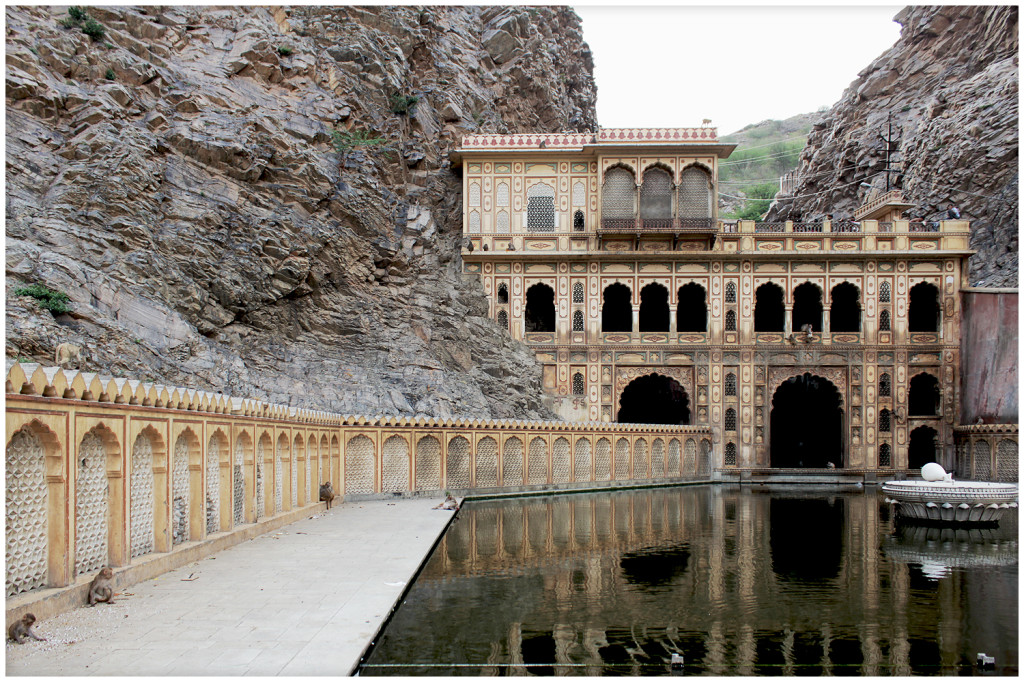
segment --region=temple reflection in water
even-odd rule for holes
[[[996,656],[998,674],[1017,673],[1017,556],[1016,513],[995,530],[956,534],[895,527],[883,500],[872,490],[848,494],[797,487],[792,490],[700,486],[469,503],[464,507],[377,643],[360,674],[503,674],[638,675],[667,673],[671,651],[685,656],[684,674],[743,675],[889,675],[969,673],[979,650]],[[974,555],[976,562],[954,558]]]

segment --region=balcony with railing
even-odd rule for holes
[[[687,233],[700,234],[715,234],[718,230],[718,221],[712,218],[638,218],[602,218],[597,229],[598,234],[672,233],[677,234]]]

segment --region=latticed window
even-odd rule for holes
[[[584,285],[580,282],[576,282],[573,286],[573,303],[584,303]]]
[[[470,183],[469,190],[469,206],[478,207],[481,205],[481,188],[478,182]]]
[[[498,325],[504,329],[508,329],[508,316],[505,310],[498,311],[497,320]]]
[[[469,228],[469,233],[477,234],[481,232],[481,218],[479,212],[475,211],[470,213]]]
[[[508,289],[506,284],[503,283],[499,285],[497,293],[497,300],[499,304],[507,304],[509,301]]]
[[[678,195],[679,208],[678,213],[680,218],[687,219],[709,219],[712,215],[711,197],[712,199],[710,176],[703,170],[695,166],[687,169],[681,174]]]
[[[555,227],[554,206],[554,188],[544,184],[536,184],[528,192],[527,221],[527,230],[534,232],[553,232]]]
[[[879,322],[879,331],[891,331],[891,319],[889,310],[885,309],[880,311]]]
[[[891,414],[889,410],[884,409],[879,412],[878,427],[880,432],[891,432]]]
[[[891,447],[888,443],[884,443],[879,446],[878,464],[882,467],[887,467],[891,466]]]
[[[509,186],[507,182],[501,182],[497,184],[496,191],[496,205],[500,207],[505,207],[509,206]]]
[[[732,408],[726,409],[725,416],[724,427],[726,431],[736,431],[736,410]]]
[[[576,182],[573,186],[572,193],[572,207],[584,207],[586,204],[586,192],[584,183],[580,182]]]
[[[879,391],[878,393],[879,397],[891,397],[891,376],[887,373],[882,373],[879,378]]]
[[[887,303],[891,302],[891,286],[889,281],[882,281],[880,285],[879,292],[879,302],[883,303]]]
[[[576,210],[574,214],[573,222],[573,226],[575,231],[585,231],[585,219],[584,214],[582,210]]]
[[[737,295],[737,288],[735,282],[730,281],[726,284],[725,295],[725,303],[735,303]]]
[[[730,372],[726,375],[724,385],[725,396],[737,396],[737,384],[736,375]]]
[[[585,382],[582,373],[577,372],[573,375],[572,382],[572,391],[573,395],[585,395]]]
[[[640,192],[640,217],[646,219],[672,219],[672,179],[668,172],[660,168],[650,168],[643,173],[643,181]]]
[[[573,315],[573,320],[572,327],[574,332],[580,332],[584,331],[584,326],[585,324],[583,311],[579,310],[576,310]]]
[[[508,234],[510,231],[510,220],[508,212],[504,210],[497,212],[496,221],[496,233],[501,234]]]
[[[724,464],[728,466],[736,466],[736,457],[737,451],[735,443],[731,442],[726,444],[725,453],[725,457]]]
[[[607,219],[633,219],[636,214],[636,188],[633,174],[625,168],[618,167],[606,171],[602,194],[602,218]]]
[[[726,312],[725,321],[725,331],[736,331],[736,314],[734,310],[730,310]]]

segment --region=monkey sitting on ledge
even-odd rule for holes
[[[94,579],[90,587],[88,598],[88,606],[94,606],[98,602],[113,603],[113,581],[114,575],[111,567],[104,567],[97,575]]]

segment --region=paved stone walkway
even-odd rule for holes
[[[117,591],[124,593],[111,605],[84,607],[37,625],[36,631],[49,641],[6,646],[7,675],[131,675],[135,676],[198,675],[346,675],[352,672],[365,648],[451,518],[452,512],[432,509],[441,498],[346,503],[155,578]]]

